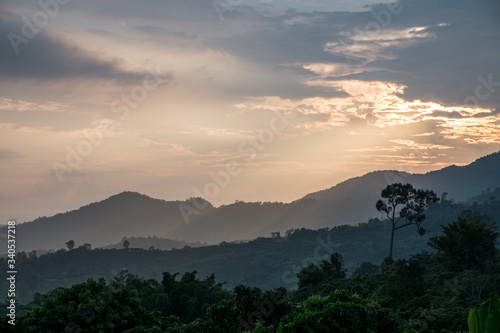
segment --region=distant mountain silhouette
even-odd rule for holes
[[[372,172],[360,177],[352,178],[326,190],[309,194],[300,200],[309,199],[327,201],[329,206],[338,218],[346,219],[345,223],[354,222],[359,220],[363,221],[368,217],[378,216],[374,204],[380,196],[380,192],[387,184],[399,182],[404,183],[411,183],[415,188],[432,189],[439,195],[447,193],[447,198],[459,201],[465,201],[469,198],[480,193],[488,188],[493,189],[500,186],[500,151],[481,158],[466,166],[460,166],[452,165],[436,171],[429,172],[425,174],[411,174],[394,170],[378,171]]]
[[[460,166],[452,165],[436,171],[429,172],[425,174],[413,174],[397,171],[377,171],[369,173],[361,177],[352,178],[333,187],[325,190],[309,194],[303,199],[315,199],[335,201],[368,195],[378,197],[382,188],[389,183],[398,182],[405,182],[410,183],[418,188],[433,189],[437,194],[447,193],[448,197],[460,201],[466,200],[470,197],[479,193],[489,187],[493,189],[500,186],[500,151],[481,158],[470,164],[465,166]]]
[[[493,189],[500,186],[500,151],[481,158],[466,166],[450,166],[440,170],[422,174],[410,174],[397,171],[374,171],[363,176],[350,179],[328,189],[310,194],[292,203],[255,203],[237,202],[233,204],[216,207],[201,198],[194,198],[184,201],[167,201],[154,199],[142,194],[131,192],[123,192],[100,202],[89,204],[76,210],[49,217],[44,217],[16,226],[19,236],[17,241],[18,249],[26,251],[41,249],[61,249],[69,239],[75,240],[77,246],[88,243],[96,247],[120,242],[123,237],[141,237],[154,236],[191,242],[207,242],[212,243],[248,239],[253,239],[259,236],[268,236],[272,232],[304,227],[314,229],[345,224],[354,225],[374,217],[383,217],[375,209],[375,202],[379,198],[381,190],[389,183],[399,182],[410,183],[419,188],[431,189],[440,195],[447,192],[447,198],[462,201],[479,194],[488,188]],[[181,209],[189,216],[189,220],[184,219]]]
[[[214,273],[219,282],[226,281],[225,287],[231,289],[240,284],[257,287],[266,290],[282,286],[289,288],[295,287],[297,282],[296,273],[301,269],[313,263],[318,264],[322,257],[333,251],[342,254],[346,268],[352,273],[364,260],[379,265],[388,253],[391,227],[389,222],[376,219],[372,219],[357,226],[342,226],[312,230],[303,228],[290,231],[279,237],[276,233],[271,237],[262,237],[246,242],[223,242],[218,245],[197,247],[200,244],[188,244],[176,249],[165,251],[158,249],[162,247],[170,248],[174,244],[170,241],[155,237],[127,238],[130,242],[129,250],[122,247],[124,239],[114,246],[119,249],[96,249],[90,250],[80,245],[69,251],[60,249],[54,253],[34,257],[30,255],[23,261],[21,252],[16,264],[23,277],[17,283],[16,300],[25,304],[33,299],[33,294],[37,292],[44,293],[58,287],[69,287],[76,283],[86,282],[88,278],[104,277],[109,281],[122,270],[147,278],[161,280],[163,272],[183,274],[197,269],[199,277],[204,277]],[[403,228],[397,232],[394,245],[395,259],[406,258],[413,254],[431,250],[427,244],[429,238],[443,233],[440,225],[451,223],[464,210],[474,210],[488,216],[494,221],[500,221],[500,187],[493,191],[486,191],[467,203],[454,203],[449,200],[444,200],[430,207],[426,212],[425,226],[427,233],[421,237],[414,228]],[[9,282],[5,279],[0,281],[0,290],[9,290]],[[3,269],[8,270],[5,260]]]

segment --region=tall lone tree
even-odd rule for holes
[[[75,245],[75,241],[74,240],[70,240],[66,242],[65,245],[67,246],[68,250],[72,250],[73,249]]]
[[[382,198],[377,201],[376,206],[377,210],[386,213],[387,218],[391,221],[392,226],[389,257],[391,260],[393,255],[394,235],[395,231],[404,227],[411,225],[415,225],[420,236],[424,235],[426,231],[422,226],[426,217],[423,213],[427,207],[434,203],[440,201],[436,194],[430,190],[416,189],[410,184],[395,183],[387,186],[381,193]]]

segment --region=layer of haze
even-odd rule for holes
[[[22,221],[74,209],[125,190],[136,191],[161,199],[174,200],[202,195],[216,205],[245,201],[289,201],[373,170],[397,169],[409,172],[425,172],[453,164],[462,165],[500,149],[500,6],[498,1],[432,0],[375,3],[371,1],[157,0],[54,1],[0,0],[0,224],[12,218]],[[229,177],[219,176],[219,186],[207,185],[229,165],[239,173]]]

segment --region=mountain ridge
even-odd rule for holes
[[[483,157],[465,166],[450,166],[423,174],[413,174],[392,170],[383,170],[373,171],[362,176],[353,177],[327,189],[311,193],[291,203],[236,202],[232,204],[215,207],[209,202],[201,198],[191,198],[187,200],[168,201],[153,198],[136,192],[126,191],[113,195],[106,199],[83,206],[78,209],[48,217],[42,217],[30,222],[22,223],[17,226],[18,233],[23,236],[18,239],[19,249],[25,251],[63,248],[66,241],[73,239],[79,244],[90,243],[97,247],[117,243],[124,237],[144,237],[153,236],[195,242],[217,243],[224,241],[247,240],[269,235],[276,230],[282,232],[294,228],[304,228],[317,229],[345,224],[354,225],[382,215],[375,210],[375,202],[379,198],[381,190],[390,183],[399,182],[408,182],[419,188],[432,189],[439,195],[447,193],[449,199],[464,201],[488,188],[500,187],[500,151]],[[181,211],[181,207],[191,207],[194,211],[188,221]],[[204,209],[193,209],[203,205]]]

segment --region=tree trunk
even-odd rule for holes
[[[390,249],[389,257],[392,259],[393,251],[394,236],[395,232],[395,228],[393,226],[391,234]]]

